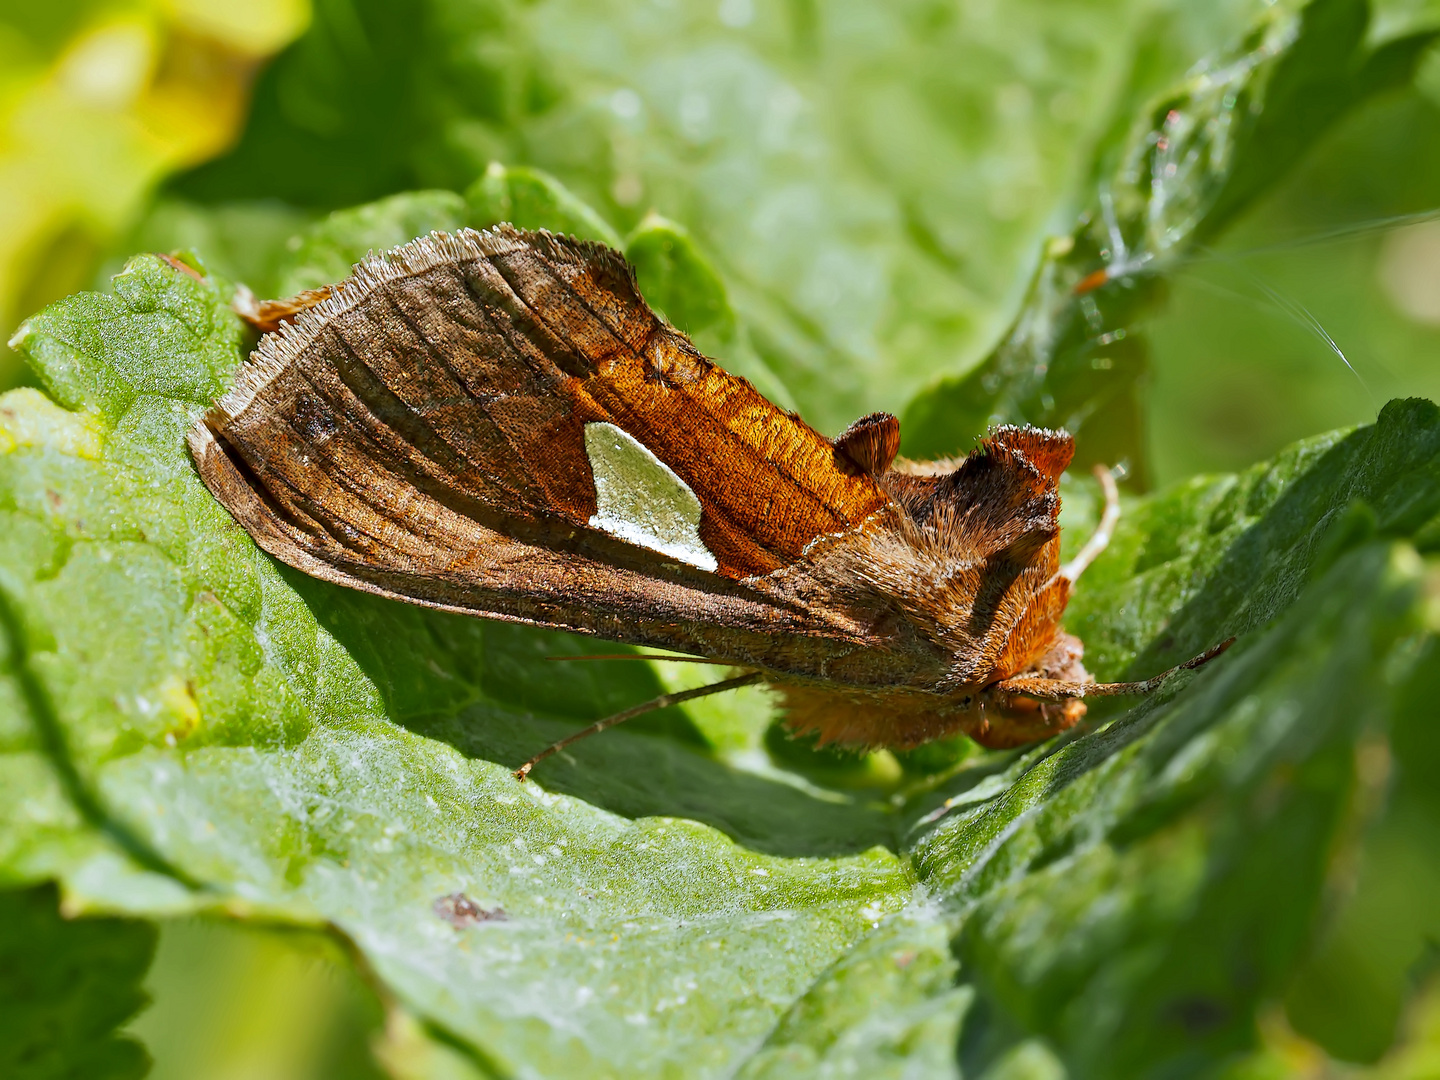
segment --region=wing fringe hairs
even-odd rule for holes
[[[283,322],[277,331],[265,334],[254,352],[237,375],[235,385],[215,403],[214,413],[231,420],[251,404],[256,394],[290,364],[333,319],[349,311],[384,284],[405,277],[417,276],[438,267],[539,247],[550,260],[576,263],[576,254],[609,261],[615,269],[626,274],[638,292],[633,266],[611,249],[595,242],[560,238],[544,230],[530,233],[504,222],[484,231],[466,228],[454,233],[433,232],[387,252],[371,253],[354,266],[351,277],[331,289],[323,299],[299,311],[293,319]]]

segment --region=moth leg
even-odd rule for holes
[[[1116,683],[1099,683],[1026,677],[1022,676],[1001,680],[986,689],[1055,701],[1087,697],[1145,695],[1154,692],[1167,680],[1178,672],[1199,667],[1225,651],[1235,641],[1232,637],[1198,655],[1147,680]]]
[[[650,701],[637,705],[605,718],[553,744],[533,757],[514,772],[516,779],[522,782],[537,763],[579,740],[598,733],[643,714],[672,705],[754,684],[762,679],[760,672],[753,672],[702,687],[663,695]]]
[[[185,275],[197,281],[204,281],[202,274],[175,255],[163,253],[156,253],[157,257],[176,271]]]
[[[292,298],[275,300],[259,301],[247,287],[239,285],[231,306],[240,318],[262,333],[273,332],[286,323],[291,322],[303,311],[316,305],[331,295],[332,287],[328,286],[307,290]]]
[[[1118,488],[1110,470],[1102,465],[1096,465],[1093,471],[1100,483],[1105,497],[1105,505],[1097,527],[1079,553],[1071,561],[1060,567],[1059,576],[1067,579],[1073,583],[1090,564],[1097,557],[1105,550],[1111,539],[1120,515],[1120,508]]]

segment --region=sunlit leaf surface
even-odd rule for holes
[[[654,306],[769,395],[831,429],[963,365],[1016,299],[1007,296],[1050,208],[1086,166],[1071,126],[1113,98],[1132,111],[1212,24],[1167,14],[1144,32],[1158,70],[1118,73],[1132,46],[1090,8],[946,16],[912,7],[767,10],[731,0],[715,9],[604,13],[624,37],[597,39],[598,15],[556,2],[513,11],[434,4],[418,22],[357,3],[381,56],[433,49],[426,90],[352,84],[363,67],[307,38],[262,84],[256,119],[235,157],[189,180],[188,195],[283,195],[303,207],[163,205],[147,227],[187,238],[203,283],[148,255],[131,259],[108,293],[74,295],[28,320],[16,340],[44,388],[0,396],[0,881],[12,890],[58,880],[66,914],[127,915],[131,921],[59,924],[48,892],[0,893],[61,938],[94,931],[132,992],[146,953],[116,943],[149,920],[196,913],[314,931],[347,952],[390,1010],[378,1056],[397,1075],[1178,1077],[1272,1067],[1287,1039],[1365,1060],[1389,1047],[1439,926],[1422,888],[1435,880],[1437,743],[1432,732],[1440,539],[1440,411],[1425,401],[1392,402],[1373,425],[1307,440],[1238,475],[1201,477],[1128,504],[1112,546],[1081,581],[1067,618],[1098,678],[1144,677],[1234,635],[1229,654],[1144,701],[1104,701],[1065,739],[999,755],[958,742],[851,760],[785,741],[760,690],[668,711],[577,745],[519,786],[508,769],[593,718],[713,675],[694,667],[549,661],[594,647],[557,634],[425,611],[312,581],[260,553],[200,484],[183,445],[194,416],[228,386],[252,340],[229,309],[233,275],[276,295],[341,279],[353,260],[427,231],[514,220],[620,244]],[[1234,53],[1222,86],[1194,73],[1177,93],[1194,151],[1156,218],[1153,187],[1106,158],[1095,172],[1130,256],[1155,256],[1122,275],[1104,211],[1043,259],[1016,337],[970,382],[939,382],[906,413],[916,449],[957,450],[994,414],[1081,426],[1128,396],[1139,366],[1103,360],[1096,342],[1165,279],[1164,244],[1202,236],[1287,162],[1244,149],[1303,103],[1362,6],[1326,0],[1303,17],[1278,7]],[[1365,94],[1382,53],[1407,74],[1417,40],[1351,51],[1315,125]],[[1095,518],[1092,482],[1067,479],[1065,522],[1072,551]],[[1204,119],[1237,109],[1228,92],[1258,103],[1224,152]],[[972,168],[1001,127],[1023,154],[991,174]],[[893,102],[885,66],[904,63],[932,97]],[[325,79],[339,80],[367,131],[323,111]],[[79,1004],[104,1051],[120,1013]],[[685,60],[646,62],[662,35],[685,32]],[[1000,47],[1016,39],[1042,42],[1030,61]],[[1075,286],[1101,265],[1118,271],[1093,289]],[[420,104],[464,99],[465,119]],[[1143,134],[1123,145],[1154,165]],[[1135,434],[1118,423],[1107,458]],[[956,253],[991,251],[986,268]]]
[[[703,721],[606,735],[521,787],[507,769],[581,719],[649,693],[649,672],[545,663],[566,639],[407,607],[307,580],[264,557],[200,486],[182,444],[191,416],[223,386],[240,355],[242,332],[218,292],[149,257],[134,260],[110,296],[76,296],[28,322],[21,339],[59,405],[26,390],[5,397],[4,540],[16,775],[56,806],[49,821],[17,807],[12,874],[59,873],[78,903],[137,911],[229,909],[338,928],[402,1002],[498,1069],[543,1074],[765,1071],[840,1056],[856,1062],[959,1052],[989,1061],[1024,1032],[1042,1032],[1085,1073],[1124,1076],[1245,1046],[1255,1002],[1279,989],[1309,936],[1332,845],[1349,822],[1356,742],[1385,736],[1392,697],[1411,675],[1400,644],[1420,629],[1423,565],[1403,539],[1435,528],[1440,420],[1428,403],[1394,404],[1375,427],[1305,445],[1242,477],[1198,482],[1135,508],[1075,604],[1073,619],[1102,675],[1153,670],[1225,636],[1241,635],[1233,654],[1101,730],[1015,758],[987,757],[890,804],[817,790],[774,769],[747,771],[708,751]],[[459,893],[482,913],[456,927],[442,901]]]

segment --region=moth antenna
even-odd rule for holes
[[[1314,336],[1336,355],[1355,378],[1370,399],[1372,406],[1378,410],[1378,405],[1373,392],[1364,378],[1354,366],[1344,351],[1316,316],[1300,302],[1275,289],[1259,275],[1242,264],[1237,255],[1224,255],[1202,248],[1203,253],[1214,261],[1224,263],[1239,273],[1286,318]],[[1218,289],[1222,293],[1230,290]]]
[[[1375,405],[1373,392],[1338,344],[1315,315],[1301,303],[1281,293],[1256,275],[1251,274],[1254,284],[1261,290],[1293,321],[1316,336],[1334,353],[1357,380]]]
[[[549,656],[545,660],[555,662],[601,660],[649,660],[673,662],[683,662],[726,665],[733,666],[731,661],[713,659],[700,657],[676,656],[657,654],[624,653],[626,654],[593,654]]]
[[[1198,655],[1151,678],[1143,681],[1115,683],[1088,683],[1074,681],[1019,677],[1002,680],[986,688],[1051,700],[1107,696],[1147,695],[1155,691],[1168,679],[1182,670],[1190,670],[1201,666],[1222,653],[1236,640],[1232,637]]]
[[[1120,506],[1118,489],[1112,471],[1103,465],[1096,465],[1093,471],[1103,489],[1105,504],[1099,523],[1089,539],[1075,558],[1061,567],[1058,575],[1074,583],[1083,572],[1106,548],[1112,538],[1114,529],[1120,516]]]
[[[1190,262],[1213,261],[1250,258],[1255,256],[1289,252],[1307,247],[1366,237],[1409,226],[1440,219],[1440,207],[1411,213],[1369,219],[1264,245],[1239,250],[1218,256],[1204,248],[1189,258]]]
[[[724,692],[753,684],[762,680],[763,676],[758,672],[753,672],[702,687],[673,693],[668,693],[605,718],[553,744],[533,757],[514,772],[516,779],[522,782],[537,763],[579,740],[599,733],[609,728],[649,712],[694,699]]]

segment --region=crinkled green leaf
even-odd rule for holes
[[[33,705],[11,692],[16,747],[29,747],[28,769],[71,769],[57,806],[84,793],[101,819],[59,820],[42,844],[76,904],[132,910],[220,909],[338,929],[404,1006],[489,1069],[544,1075],[899,1073],[1060,1059],[1079,1076],[1186,1075],[1248,1045],[1258,1001],[1281,992],[1316,930],[1336,842],[1352,824],[1355,746],[1386,735],[1406,657],[1398,643],[1422,630],[1419,563],[1404,538],[1427,534],[1440,510],[1440,417],[1429,403],[1395,403],[1374,427],[1305,444],[1242,477],[1196,482],[1131,508],[1109,552],[1089,571],[1072,609],[1101,675],[1146,672],[1231,632],[1244,635],[1231,655],[1126,713],[1095,706],[1100,728],[1020,755],[983,756],[890,805],[815,787],[757,759],[766,715],[691,712],[645,732],[619,730],[587,742],[522,788],[507,769],[581,720],[658,691],[647,666],[551,665],[540,658],[577,648],[565,637],[435,613],[332,587],[279,567],[259,552],[198,483],[182,435],[241,339],[217,291],[143,257],[114,295],[74,298],[29,321],[21,345],[82,412],[64,412],[29,390],[3,399],[7,451],[0,461],[6,599],[18,613],[13,668],[43,689],[62,739],[35,742]],[[150,383],[151,343],[177,344],[200,370]],[[457,930],[435,904],[459,891],[492,916]],[[124,849],[102,858],[64,857],[65,827]],[[168,894],[135,886],[168,873]]]
[[[140,985],[155,949],[155,930],[144,922],[117,918],[65,920],[57,910],[57,892],[53,885],[18,891],[0,891],[0,1072],[14,1080],[51,1080],[81,1076],[98,1080],[138,1080],[149,1071],[149,1056],[137,1041],[115,1031],[147,1002]]]
[[[1103,559],[1091,569],[1067,614],[1067,624],[1087,642],[1087,658],[1105,678],[1156,670],[1195,654],[1219,639],[1263,626],[1298,595],[1316,564],[1327,566],[1351,547],[1376,537],[1422,537],[1440,512],[1440,418],[1433,403],[1415,400],[1387,404],[1374,426],[1307,440],[1238,476],[1196,478],[1140,505]]]
[[[878,927],[826,972],[790,1009],[738,1074],[745,1078],[808,1076],[947,1076],[955,1073],[956,1043],[974,990],[957,982],[958,966],[948,943],[954,926],[923,893],[918,893],[907,908]]]
[[[1165,275],[1187,255],[1199,250],[1299,159],[1342,115],[1376,93],[1407,83],[1436,31],[1427,28],[1372,48],[1367,42],[1368,0],[1317,0],[1309,5],[1277,4],[1236,47],[1195,67],[1180,85],[1156,99],[1119,148],[1105,147],[1096,167],[1097,195],[1072,235],[1050,241],[1017,319],[994,352],[965,376],[948,378],[920,393],[907,407],[902,425],[907,453],[921,457],[956,452],[998,421],[1068,428],[1077,438],[1077,464],[1125,462],[1142,490],[1147,481],[1143,427],[1136,389],[1148,366],[1142,319],[1163,297]]]
[[[263,557],[201,487],[184,451],[183,431],[227,382],[248,339],[212,287],[140,257],[108,296],[75,296],[29,321],[19,342],[60,407],[30,391],[0,398],[0,583],[6,651],[0,689],[0,881],[60,880],[73,910],[253,915],[337,935],[394,1002],[385,1060],[397,1074],[1182,1076],[1206,1073],[1252,1044],[1256,1014],[1282,998],[1294,1025],[1338,1054],[1374,1056],[1423,971],[1434,918],[1403,889],[1436,874],[1435,855],[1411,842],[1430,822],[1425,704],[1432,700],[1436,573],[1415,555],[1440,548],[1440,421],[1428,403],[1394,403],[1372,427],[1309,441],[1240,476],[1200,479],[1130,505],[1109,552],[1086,573],[1067,616],[1099,677],[1144,676],[1234,633],[1232,653],[1143,703],[1096,702],[1083,729],[1024,753],[966,755],[952,747],[843,765],[777,737],[761,690],[694,703],[581,744],[520,788],[506,769],[595,716],[711,676],[696,668],[544,662],[593,647],[563,636],[424,611],[319,583]],[[409,6],[357,4],[345,25],[323,4],[315,30],[261,82],[256,123],[237,157],[186,189],[214,194],[263,161],[231,194],[283,193],[320,208],[418,183],[451,185],[331,214],[264,258],[200,254],[203,265],[274,280],[276,294],[341,279],[354,259],[432,229],[510,218],[612,241],[617,222],[648,297],[706,349],[789,405],[775,367],[814,421],[834,427],[961,358],[991,328],[1029,237],[1083,160],[1067,109],[1150,97],[1228,16],[1161,14],[1144,30],[1117,31],[1125,14],[1007,8],[1001,28],[975,9],[792,7],[788,19],[737,4],[717,30],[713,8],[603,13],[563,3],[478,7],[437,1]],[[1234,149],[1286,135],[1287,93],[1318,126],[1377,80],[1358,67],[1344,33],[1358,6],[1329,0],[1304,18],[1278,11],[1223,74],[1265,106],[1227,143],[1190,131],[1203,154],[1170,186],[1156,230],[1232,212],[1286,162]],[[1104,217],[1044,261],[1012,380],[1001,393],[1081,402],[1088,451],[1111,458],[1132,434],[1126,357],[1096,366],[1085,336],[1128,325],[1160,274],[1088,293],[1105,323],[1095,332],[1072,286],[1102,261]],[[1143,226],[1155,189],[1130,177],[1109,190],[1131,252],[1165,249]],[[1070,550],[1095,514],[1088,482],[1065,482]],[[1039,380],[1028,360],[1056,326],[1081,343]],[[923,431],[961,431],[966,402],[938,399]],[[1200,114],[1234,86],[1199,76],[1186,89]],[[1132,31],[1154,68],[1122,74]],[[397,73],[416,48],[432,59],[413,86]],[[1044,42],[1034,66],[1006,49],[1018,40]],[[1376,55],[1406,71],[1415,41]],[[458,891],[485,913],[454,926]],[[656,62],[679,26],[690,53]],[[1135,139],[1129,160],[1149,168],[1157,148]],[[1101,416],[1120,434],[1107,450],[1093,436]],[[600,25],[624,26],[624,42],[594,36]]]
[[[1394,691],[1385,669],[1399,640],[1416,630],[1419,575],[1414,554],[1375,544],[1342,560],[1275,625],[1176,699],[1144,705],[1097,737],[1078,740],[1039,763],[998,799],[949,821],[916,852],[922,879],[943,887],[963,914],[957,950],[993,1009],[1050,1038],[1076,1074],[1090,1076],[1187,1075],[1251,1044],[1256,1005],[1282,990],[1309,940],[1334,843],[1350,813],[1355,743],[1365,734],[1384,732]],[[964,1034],[979,1055],[989,1052],[982,1023]]]

